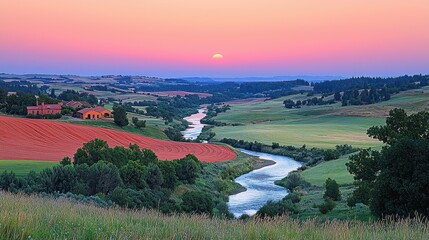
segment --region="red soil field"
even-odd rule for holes
[[[170,141],[155,139],[125,132],[114,130],[60,122],[48,120],[29,119],[0,116],[0,159],[5,160],[36,160],[59,161],[66,156],[72,157],[76,150],[81,147],[84,143],[96,138],[102,139],[107,141],[110,147],[117,146],[129,146],[130,143],[137,144],[142,148],[150,149],[154,151],[160,160],[171,160],[181,158],[189,154],[194,154],[199,160],[207,162],[213,162],[231,160],[237,156],[229,147],[210,144],[191,143]]]

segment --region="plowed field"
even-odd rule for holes
[[[210,144],[190,143],[161,140],[142,136],[125,132],[108,129],[59,122],[47,120],[26,119],[0,116],[0,159],[19,160],[42,160],[59,161],[65,156],[73,157],[73,155],[84,143],[96,138],[106,140],[111,147],[119,145],[123,146],[127,146],[131,143],[137,144],[142,148],[152,149],[161,160],[171,160],[183,157],[188,154],[193,154],[198,157],[201,161],[210,162],[214,162],[234,159],[236,155],[229,147]]]

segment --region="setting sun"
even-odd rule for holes
[[[222,59],[224,56],[221,54],[217,53],[213,55],[212,58],[215,59]]]

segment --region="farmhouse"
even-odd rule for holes
[[[35,115],[41,115],[52,114],[52,115],[61,113],[61,104],[44,104],[44,101],[40,106],[37,100],[36,102],[36,106],[27,106],[27,114],[30,115],[30,114]]]
[[[85,108],[77,112],[77,116],[80,118],[85,119],[98,119],[102,118],[111,117],[112,116],[111,111],[108,110],[103,107],[101,107],[97,106],[99,107],[89,108]]]

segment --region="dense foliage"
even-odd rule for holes
[[[68,90],[64,91],[58,95],[58,99],[66,101],[73,101],[71,100],[78,101],[87,101],[89,104],[94,105],[98,104],[98,100],[94,95],[90,94],[84,92],[80,93],[74,90]]]
[[[114,119],[115,124],[116,124],[121,127],[127,126],[129,123],[127,116],[127,115],[126,111],[124,107],[120,105],[115,105],[113,108],[113,112],[112,112]]]
[[[198,174],[202,169],[202,165],[196,157],[192,155],[173,161],[158,161],[157,157],[151,150],[141,149],[136,145],[131,145],[127,148],[119,146],[110,148],[105,140],[95,139],[85,144],[75,152],[73,164],[70,158],[66,157],[61,161],[61,165],[46,169],[38,173],[32,171],[23,178],[19,178],[12,172],[5,172],[0,175],[0,189],[13,192],[59,194],[71,194],[75,196],[98,196],[101,200],[106,202],[110,201],[120,206],[132,208],[156,208],[166,213],[173,212],[205,213],[212,214],[214,206],[211,192],[191,191],[185,192],[180,198],[172,197],[172,193],[177,186],[183,184],[194,184]]]
[[[237,148],[242,148],[248,150],[273,154],[287,156],[299,161],[304,162],[306,166],[311,166],[316,164],[322,161],[328,161],[333,159],[337,159],[341,155],[345,155],[359,150],[348,145],[337,145],[335,149],[328,149],[326,150],[318,148],[314,148],[308,149],[305,145],[301,147],[288,146],[284,146],[277,143],[273,143],[272,145],[268,145],[258,142],[252,142],[241,140],[231,139],[225,138],[219,141],[225,143]]]
[[[361,202],[365,204],[369,204],[371,210],[376,216],[395,215],[402,217],[414,216],[416,213],[429,216],[429,112],[421,112],[409,115],[402,109],[395,109],[390,111],[390,115],[386,120],[386,125],[371,127],[368,131],[368,135],[381,141],[386,144],[381,151],[376,151],[369,149],[362,150],[359,154],[350,157],[350,161],[347,165],[348,169],[354,176],[357,188],[347,203],[351,206],[357,202]]]

